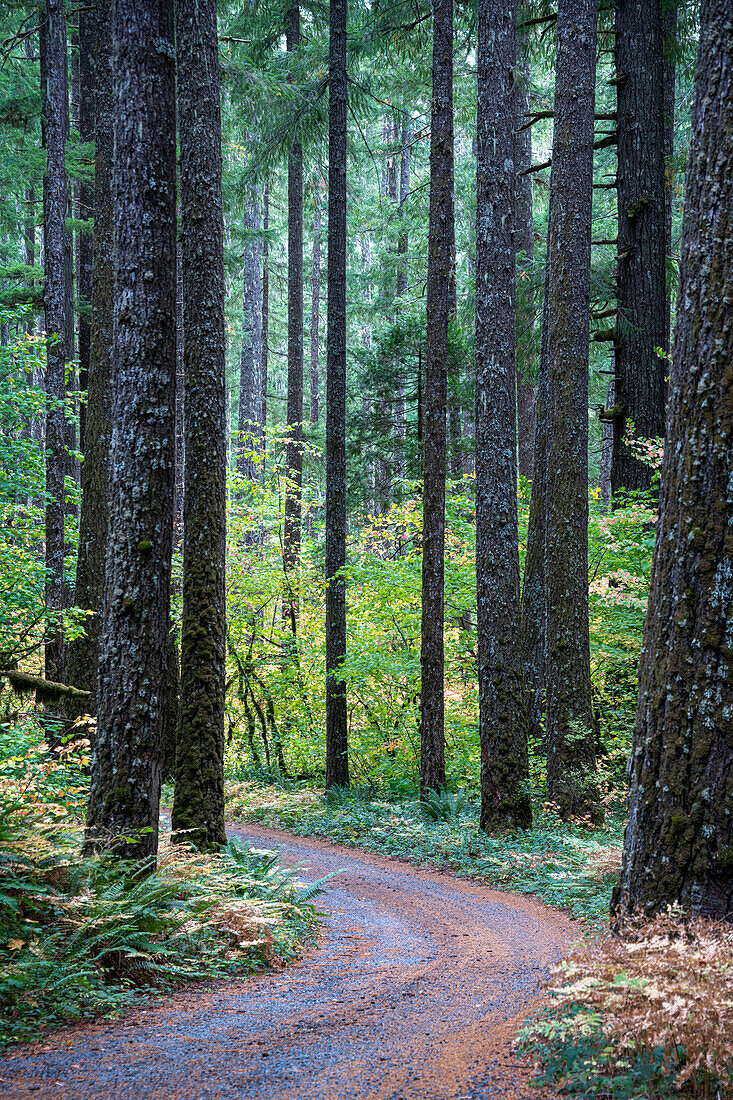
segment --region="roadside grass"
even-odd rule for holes
[[[55,755],[30,732],[25,740],[16,729],[9,739],[0,727],[0,1047],[33,1039],[68,1022],[114,1015],[133,1002],[165,993],[186,982],[241,976],[278,966],[296,958],[315,937],[317,914],[311,900],[321,884],[305,886],[297,882],[297,872],[279,866],[277,853],[248,849],[234,839],[217,855],[201,855],[162,836],[157,867],[144,868],[106,855],[86,859],[81,852],[82,824],[88,745],[78,741]]]
[[[283,828],[300,835],[326,837],[345,845],[445,870],[501,888],[531,894],[594,926],[607,920],[611,893],[619,868],[623,822],[612,818],[603,829],[563,823],[552,810],[537,799],[533,829],[491,838],[478,829],[478,806],[467,796],[446,794],[438,805],[423,807],[416,797],[376,795],[367,789],[332,790],[327,793],[304,787],[290,789],[274,786],[254,786],[248,782],[227,781],[226,790],[228,819]]]

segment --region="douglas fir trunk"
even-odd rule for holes
[[[627,433],[639,438],[662,437],[665,429],[666,376],[670,365],[656,350],[664,347],[667,333],[664,84],[662,0],[619,0],[616,13],[616,65],[618,82],[618,308],[614,371],[614,435],[611,474],[611,492],[649,488],[653,471],[624,443]]]
[[[92,12],[94,23],[94,126],[95,160],[92,308],[84,461],[81,468],[82,498],[76,580],[76,604],[91,612],[85,623],[86,635],[70,646],[68,678],[73,685],[91,692],[90,713],[96,713],[98,667],[108,530],[109,463],[112,429],[112,356],[114,271],[112,185],[113,125],[112,0],[99,0]]]
[[[435,0],[433,11],[433,50],[427,293],[427,336],[424,405],[424,464],[421,656],[421,757],[420,784],[422,793],[445,786],[444,697],[444,582],[448,326],[454,295],[453,249],[454,241],[453,79],[453,0]]]
[[[476,554],[479,720],[481,751],[481,826],[484,830],[527,828],[531,823],[531,806],[526,784],[528,779],[527,716],[521,658],[517,497],[515,254],[513,241],[514,139],[514,75],[516,60],[515,0],[478,0],[478,35],[476,297]]]
[[[327,744],[326,786],[347,786],[349,782],[347,716],[347,703],[344,683],[339,670],[346,653],[346,606],[345,581],[339,573],[346,564],[346,465],[345,442],[346,412],[346,200],[347,118],[347,65],[346,44],[347,0],[331,0],[329,54],[329,149],[327,354],[326,437],[326,735]]]
[[[184,357],[184,528],[179,725],[176,752],[173,830],[182,830],[182,838],[206,849],[225,844],[223,772],[226,632],[225,570],[226,544],[225,346],[221,127],[216,0],[176,0],[178,126],[181,155],[180,182]]]
[[[640,670],[639,699],[632,755],[629,815],[617,905],[647,914],[677,902],[688,910],[717,919],[733,920],[733,620],[733,543],[730,524],[733,504],[733,329],[729,307],[733,275],[733,114],[733,23],[728,0],[703,0],[689,163],[686,180],[678,310],[671,378],[671,403],[661,487],[661,504]]]
[[[45,532],[47,578],[45,595],[49,618],[49,639],[45,648],[45,679],[57,682],[64,681],[63,636],[57,616],[64,605],[64,534],[66,453],[65,386],[65,367],[73,347],[73,331],[68,328],[68,272],[66,250],[66,222],[69,191],[65,159],[69,124],[66,26],[62,0],[48,0],[45,15],[40,21],[42,95],[46,152],[46,172],[44,183],[45,326],[48,342],[45,386],[46,396],[46,499]]]
[[[113,845],[120,856],[135,859],[154,856],[157,848],[165,683],[167,664],[173,512],[173,451],[176,353],[176,211],[175,54],[172,6],[164,0],[116,0],[114,19],[114,151],[113,192],[115,251],[114,335],[115,362],[109,542],[100,661],[98,730],[93,753],[87,836],[90,846]]]
[[[597,10],[597,0],[560,0],[557,24],[557,50],[546,310],[544,315],[547,364],[547,440],[545,566],[547,620],[546,663],[547,691],[547,760],[548,794],[562,816],[599,814],[595,782],[590,673],[588,591],[588,392],[590,273]]]

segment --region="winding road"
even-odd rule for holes
[[[141,1010],[127,1012],[123,1020],[67,1028],[32,1046],[13,1051],[0,1060],[0,1095],[7,1100],[83,1100],[87,1098],[171,1100],[444,1100],[532,1100],[539,1095],[511,1052],[511,1038],[523,1016],[535,1005],[547,966],[562,955],[572,937],[572,925],[561,914],[525,897],[497,892],[449,875],[335,846],[330,841],[296,838],[282,831],[251,827],[228,830],[258,848],[284,846],[284,861],[306,863],[308,878],[343,869],[316,901],[327,917],[319,948],[283,971],[254,978],[191,988]]]

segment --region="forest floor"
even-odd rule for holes
[[[564,955],[576,934],[567,917],[531,898],[496,891],[442,872],[344,848],[327,839],[295,838],[286,832],[249,825],[228,832],[259,848],[283,846],[284,862],[303,863],[303,878],[314,879],[339,870],[318,902],[325,922],[319,946],[294,966],[258,977],[191,987],[154,1006],[127,1012],[122,1020],[69,1027],[0,1060],[0,1091],[7,1100],[85,1100],[89,1098],[172,1100],[369,1100],[448,1100],[530,1100],[543,1095],[531,1085],[529,1068],[513,1054],[512,1039],[525,1016],[540,1005],[548,967]]]

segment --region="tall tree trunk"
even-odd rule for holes
[[[524,31],[520,37],[514,97],[515,109],[515,139],[514,152],[515,174],[515,205],[514,210],[515,246],[523,267],[534,260],[533,176],[526,171],[532,164],[531,127],[526,126],[530,109],[529,83],[530,72]],[[536,385],[534,380],[533,361],[535,310],[532,294],[525,283],[522,288],[521,307],[517,316],[518,344],[517,385],[518,423],[518,470],[520,475],[530,479],[533,475]]]
[[[605,418],[602,422],[602,436],[599,478],[600,499],[602,504],[607,508],[611,502],[611,468],[613,449],[613,422]],[[615,385],[612,377],[607,387],[606,408],[611,409],[615,402]]]
[[[262,291],[261,326],[262,342],[261,365],[261,398],[259,411],[262,458],[262,475],[264,481],[265,473],[266,446],[267,406],[268,363],[269,349],[269,236],[269,187],[265,185],[263,200],[263,211],[262,224],[263,234],[262,257]]]
[[[96,57],[96,11],[82,5],[78,12],[79,71],[79,134],[81,142],[90,143],[95,140],[95,79]],[[93,289],[93,237],[91,233],[79,231],[77,239],[78,269],[77,295],[79,304],[78,335],[79,387],[82,392],[88,392],[91,337],[91,323],[85,312],[91,305]],[[84,220],[92,219],[94,210],[94,189],[85,183],[78,183],[79,217]],[[87,406],[82,402],[79,413],[79,448],[83,455],[85,448]]]
[[[108,543],[110,458],[112,435],[112,371],[114,263],[112,189],[113,125],[112,6],[110,0],[101,0],[80,15],[80,40],[94,39],[94,133],[95,151],[94,220],[89,368],[84,461],[81,470],[82,497],[76,579],[75,604],[91,612],[85,623],[86,636],[70,646],[68,677],[71,683],[91,693],[89,712],[96,713],[102,607],[105,588],[105,561]],[[94,24],[90,29],[86,24],[91,18]]]
[[[588,593],[588,389],[590,278],[597,0],[561,0],[558,8],[554,130],[552,156],[550,223],[548,232],[547,333],[547,506],[545,552],[547,619],[547,762],[548,794],[563,817],[598,813],[591,698]]]
[[[393,492],[395,418],[393,396],[390,387],[381,387],[381,392],[376,403],[376,421],[381,445],[378,449],[375,465],[375,509],[385,515],[391,507]],[[392,117],[388,116],[383,123],[383,141],[386,151],[382,179],[382,195],[388,200],[389,218],[398,203],[398,186],[397,165],[394,147],[397,128]],[[385,319],[388,325],[394,325],[394,292],[390,286],[385,293],[387,304]],[[391,252],[392,248],[388,247],[387,251]]]
[[[261,421],[262,384],[260,376],[262,367],[262,288],[260,258],[260,247],[257,237],[260,228],[257,195],[254,188],[247,197],[245,213],[245,226],[252,234],[245,248],[243,270],[243,302],[238,424],[239,440],[237,459],[237,471],[245,477],[253,481],[258,475],[258,465],[253,455],[260,445]]]
[[[409,235],[406,224],[406,206],[410,190],[410,159],[412,132],[409,118],[403,124],[401,134],[399,209],[401,225],[397,249],[399,259],[398,263],[396,285],[396,311],[397,317],[404,307],[401,300],[408,290]],[[396,470],[399,476],[406,477],[406,466],[405,451],[407,435],[406,414],[406,375],[407,365],[403,359],[400,365],[400,373],[395,414],[395,425],[399,446]]]
[[[288,160],[288,374],[286,472],[283,545],[283,566],[285,574],[285,592],[283,600],[283,614],[295,635],[298,615],[298,597],[296,575],[300,557],[301,541],[303,454],[302,450],[303,392],[303,157],[301,143],[296,141],[292,145]],[[286,38],[288,52],[299,50],[301,36],[299,7],[293,6],[289,9]]]
[[[430,184],[427,295],[427,337],[423,417],[424,459],[421,653],[421,750],[420,785],[422,794],[445,786],[444,689],[444,584],[448,323],[454,298],[453,55],[453,0],[435,0],[433,10],[432,106],[431,115]]]
[[[731,653],[733,646],[733,552],[729,522],[733,507],[733,331],[729,311],[721,308],[733,284],[733,237],[729,229],[733,201],[733,149],[730,106],[733,101],[733,26],[728,0],[702,0],[690,153],[686,179],[679,294],[671,380],[672,396],[662,476],[661,500],[640,669],[639,698],[632,756],[629,814],[617,904],[647,915],[677,902],[692,913],[733,921],[733,757]]]
[[[513,222],[515,174],[514,162],[516,34],[514,0],[480,0],[478,10],[478,40],[476,273],[476,554],[479,723],[481,750],[481,828],[487,831],[505,828],[527,828],[531,823],[531,803],[526,787],[528,773],[527,717],[519,630],[520,608],[517,496],[515,257]]]
[[[226,842],[223,780],[226,632],[225,570],[226,562],[226,490],[225,345],[221,124],[216,0],[176,0],[177,106],[181,158],[180,183],[184,349],[184,426],[185,448],[183,572],[179,726],[177,740],[172,828],[201,848],[215,848]]]
[[[319,401],[319,343],[320,309],[321,223],[320,198],[317,190],[314,199],[314,216],[311,303],[310,349],[310,423],[313,427],[318,424],[320,412]]]
[[[664,347],[667,330],[665,231],[666,221],[663,33],[660,0],[619,0],[616,12],[616,65],[618,80],[618,306],[615,364],[614,448],[612,459],[611,482],[614,497],[620,490],[646,489],[651,485],[652,469],[633,454],[624,440],[628,431],[636,438],[662,437],[665,423],[667,361],[658,355],[656,348]]]
[[[545,547],[547,504],[547,482],[548,422],[547,393],[548,378],[547,335],[548,270],[546,269],[539,369],[535,405],[535,425],[533,455],[533,473],[522,589],[520,630],[529,712],[529,732],[532,739],[539,740],[544,737],[543,716],[545,710],[546,674],[547,611],[545,579]]]
[[[153,858],[157,850],[160,787],[163,756],[163,711],[168,642],[173,505],[173,451],[176,351],[176,207],[175,56],[172,6],[164,0],[116,0],[114,15],[114,147],[113,192],[115,259],[114,324],[114,390],[109,543],[105,584],[104,622],[100,659],[98,730],[93,753],[87,832],[89,846],[113,844],[121,858]]]
[[[69,332],[67,239],[66,224],[69,190],[65,161],[66,144],[69,130],[66,26],[62,0],[47,0],[45,21],[40,19],[41,71],[46,163],[44,182],[44,261],[46,281],[44,299],[47,346],[46,387],[46,497],[45,532],[47,573],[45,595],[49,617],[48,640],[45,647],[45,676],[49,681],[64,681],[63,635],[59,615],[65,604],[64,553],[65,477],[67,466],[65,407],[65,367],[73,342],[73,326]]]
[[[676,65],[674,53],[677,36],[678,15],[676,3],[667,2],[662,10],[666,13],[662,23],[664,56],[663,65],[664,95],[664,149],[665,171],[665,260],[673,255],[672,228],[675,186],[674,153],[676,90]],[[668,355],[671,349],[671,294],[665,293],[665,337],[664,350]]]
[[[331,0],[329,20],[329,159],[328,240],[326,471],[326,786],[347,786],[349,782],[347,708],[346,689],[339,669],[346,655],[346,589],[342,571],[346,560],[346,465],[345,442],[346,405],[346,200],[347,118],[347,67],[346,44],[347,0]]]
[[[361,328],[361,345],[368,353],[372,349],[372,327],[369,307],[372,300],[372,289],[368,273],[371,265],[371,240],[367,230],[361,234],[360,244],[362,267],[364,275],[362,296],[367,307],[365,321]],[[363,457],[364,478],[366,487],[365,498],[365,511],[368,516],[376,514],[378,506],[378,465],[376,459],[374,443],[370,442]],[[362,411],[364,419],[369,428],[373,438],[375,420],[378,409],[375,401],[365,387],[362,397]]]

